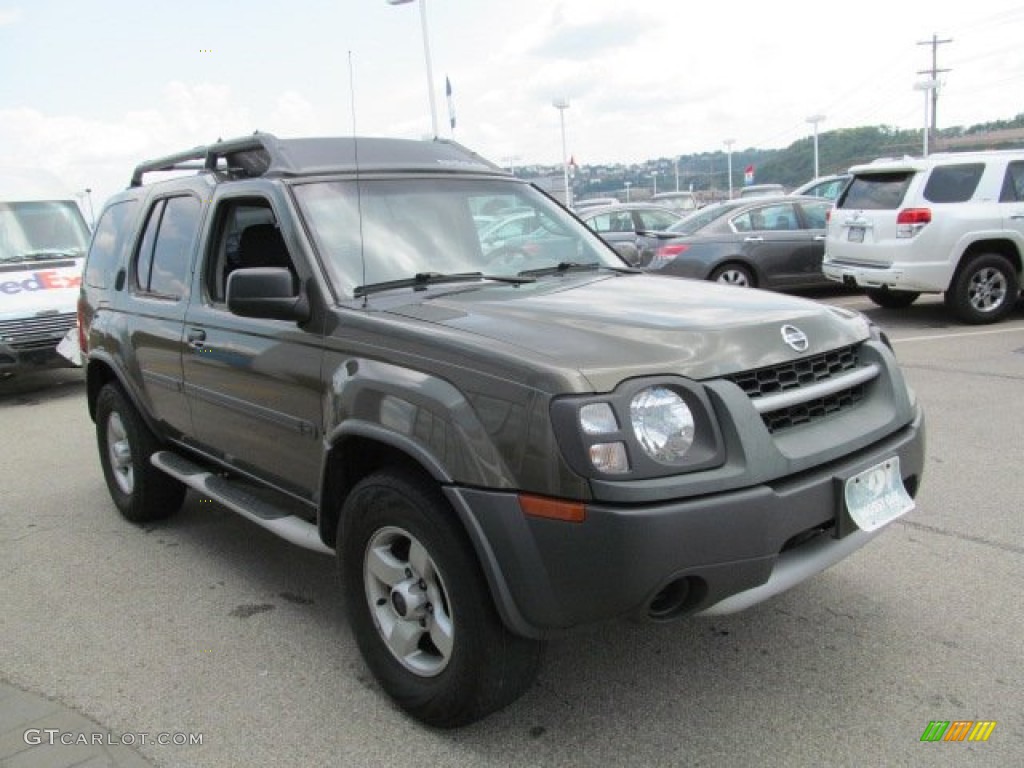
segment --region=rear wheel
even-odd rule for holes
[[[743,287],[756,287],[755,280],[751,272],[745,267],[738,264],[728,264],[719,267],[713,271],[709,279],[716,282]]]
[[[431,726],[446,728],[469,724],[511,703],[525,691],[535,678],[544,644],[511,634],[501,622],[470,544],[436,485],[426,478],[404,471],[383,471],[363,479],[350,493],[342,509],[347,525],[344,541],[338,546],[347,613],[363,657],[384,690],[410,715]]]
[[[865,292],[871,301],[880,307],[892,309],[901,309],[909,306],[915,302],[920,295],[918,292],[882,289],[870,289]]]
[[[159,470],[150,463],[150,456],[160,448],[160,444],[118,385],[107,383],[100,392],[96,404],[96,421],[97,439],[101,463],[108,488],[114,503],[125,518],[134,522],[144,522],[166,518],[178,510],[183,502],[186,490],[184,485]]]
[[[961,321],[971,324],[983,324],[996,322],[1004,318],[1013,310],[1020,292],[1019,280],[1013,265],[1004,257],[998,254],[981,254],[974,257],[960,268],[945,295],[945,302],[950,311]]]

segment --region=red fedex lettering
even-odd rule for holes
[[[63,275],[54,270],[35,271],[30,278],[20,281],[7,281],[0,283],[0,293],[11,295],[24,291],[33,292],[43,290],[73,289],[80,286],[82,279],[80,275]]]
[[[47,270],[35,273],[36,278],[40,280],[43,284],[44,288],[49,289],[58,289],[64,287],[63,285],[64,279],[53,270]]]

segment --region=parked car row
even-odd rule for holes
[[[733,200],[706,206],[684,217],[650,204],[624,204],[591,208],[579,214],[580,218],[632,265],[663,274],[704,279],[750,287],[783,288],[814,286],[828,283],[821,270],[826,218],[831,202],[819,198],[776,195]]]
[[[594,206],[581,212],[579,217],[631,264],[661,274],[710,280],[739,286],[784,289],[810,287],[838,283],[864,291],[876,304],[893,310],[910,306],[922,293],[941,293],[950,312],[962,322],[978,324],[1000,321],[1016,308],[1024,277],[1024,150],[938,154],[923,158],[886,159],[853,167],[846,173],[820,177],[784,196],[770,185],[753,185],[742,190],[738,198],[700,208],[672,222],[673,213],[649,203]]]

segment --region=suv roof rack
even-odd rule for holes
[[[219,140],[214,144],[202,146],[145,162],[137,165],[133,172],[130,186],[135,187],[142,186],[144,174],[153,172],[186,170],[205,171],[225,170],[239,172],[245,175],[261,175],[269,165],[269,151],[268,142],[277,140],[274,135],[257,133],[250,136],[224,141]],[[255,164],[251,161],[263,155],[264,162]],[[262,171],[258,166],[263,165]]]
[[[454,141],[438,138],[428,141],[402,139],[347,137],[290,139],[282,140],[269,133],[257,132],[249,136],[218,142],[142,163],[135,167],[131,181],[131,187],[142,186],[144,174],[161,171],[192,170],[200,173],[220,171],[243,177],[307,175],[318,173],[384,170],[398,170],[432,172],[484,172],[508,175],[507,171]]]

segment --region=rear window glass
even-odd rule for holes
[[[895,210],[901,205],[913,175],[912,170],[887,173],[875,173],[855,176],[842,196],[837,207],[854,209],[875,210]]]
[[[932,171],[923,192],[923,197],[927,200],[934,203],[955,203],[964,202],[971,199],[983,173],[985,165],[981,163],[943,166],[936,166]]]

